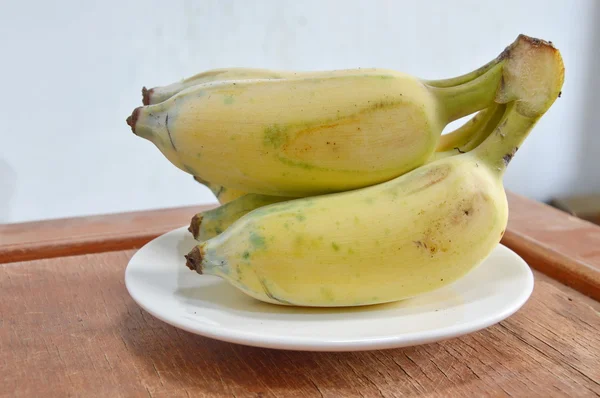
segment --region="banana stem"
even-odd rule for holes
[[[458,148],[463,152],[469,152],[481,144],[492,132],[499,123],[506,110],[506,104],[494,104],[487,109],[489,113],[486,116],[485,120],[481,123],[481,127],[475,131],[468,141],[463,145]]]
[[[466,83],[451,87],[432,87],[430,88],[440,101],[441,105],[444,110],[445,118],[448,123],[488,107],[493,104],[496,97],[497,91],[502,81],[503,73],[504,60],[501,60],[486,72],[473,80]]]
[[[489,166],[492,171],[501,177],[504,173],[509,163],[517,151],[529,134],[541,116],[527,116],[519,113],[518,103],[515,100],[507,105],[504,113],[500,121],[494,131],[476,148],[471,153],[476,157]]]
[[[502,83],[498,88],[495,102],[506,103],[506,110],[494,131],[475,149],[471,153],[489,165],[492,171],[497,173],[501,177],[504,173],[509,163],[534,126],[558,97],[564,80],[564,66],[561,55],[550,43],[520,34],[516,41],[505,50],[505,63]]]
[[[462,146],[466,143],[471,140],[471,138],[486,122],[489,118],[491,113],[489,107],[480,111],[473,117],[471,119],[455,130],[447,134],[441,136],[435,152],[441,152],[454,149]]]
[[[509,50],[509,46],[499,55],[493,60],[487,63],[481,67],[473,71],[460,76],[455,77],[446,79],[434,80],[424,80],[424,83],[431,87],[444,88],[452,87],[464,84],[474,80],[479,77],[483,75],[489,71],[507,57]]]
[[[443,147],[439,147],[430,160],[433,161],[447,157],[471,151],[478,146],[494,131],[505,111],[506,106],[501,104],[494,104],[491,106],[481,111],[467,123],[451,134],[453,134],[462,130],[467,130],[468,134],[463,134],[462,141],[454,140],[445,143]]]

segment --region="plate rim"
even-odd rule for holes
[[[168,317],[144,304],[143,298],[138,297],[128,275],[137,256],[146,248],[159,239],[169,234],[176,234],[188,229],[183,226],[164,233],[148,242],[137,250],[129,260],[124,271],[124,278],[125,286],[130,296],[137,305],[154,317],[172,326],[194,334],[225,342],[263,348],[304,351],[324,351],[329,352],[379,350],[413,346],[451,339],[485,329],[513,315],[528,301],[533,291],[535,283],[532,270],[526,261],[514,251],[501,243],[492,250],[504,250],[518,262],[525,272],[526,286],[519,294],[512,305],[490,316],[431,330],[392,335],[391,336],[333,340],[309,337],[272,336],[265,338],[256,333],[216,326],[192,324],[179,316]]]

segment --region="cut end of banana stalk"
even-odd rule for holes
[[[140,109],[141,111],[142,107],[137,107],[133,112],[131,116],[129,116],[126,120],[127,124],[131,127],[133,133],[136,134],[135,129],[136,124],[139,117]]]
[[[186,265],[190,270],[195,271],[200,274],[204,273],[203,272],[202,264],[202,260],[204,256],[203,250],[202,250],[201,246],[196,246],[185,256],[186,260]]]
[[[531,117],[542,115],[547,111],[559,95],[564,79],[564,65],[560,53],[551,42],[521,34],[503,53],[506,60],[502,80],[496,96],[496,103],[506,103],[517,100],[519,113]]]
[[[202,222],[203,216],[202,214],[197,214],[193,216],[193,217],[188,228],[188,231],[193,235],[194,239],[197,239],[199,234],[199,229]]]

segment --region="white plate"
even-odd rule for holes
[[[197,274],[186,267],[184,257],[195,244],[185,226],[157,238],[142,247],[130,260],[125,273],[125,284],[133,299],[145,310],[162,321],[187,331],[221,340],[248,345],[282,349],[321,351],[348,351],[382,349],[422,344],[455,337],[483,329],[504,319],[516,312],[528,299],[533,289],[533,275],[527,264],[517,255],[500,244],[484,262],[464,277],[453,284],[419,297],[395,303],[361,307],[330,309],[288,307],[269,304],[248,297],[218,277]]]

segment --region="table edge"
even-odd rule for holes
[[[136,249],[158,236],[174,229],[188,224],[192,216],[198,212],[212,208],[217,204],[201,205],[94,216],[0,225],[0,264],[22,261],[123,250]],[[574,217],[550,206],[507,191],[509,203],[509,221],[502,243],[520,255],[531,267],[596,300],[600,300],[600,255],[587,257],[568,246],[556,247],[556,237],[564,240],[575,239],[581,244],[600,248],[600,226]],[[531,217],[543,217],[545,224],[538,227],[532,226]],[[545,225],[556,226],[557,235],[550,235]],[[598,234],[580,234],[583,230],[588,231],[598,229]],[[40,230],[45,233],[46,239],[39,239]],[[590,241],[581,242],[582,238]]]

